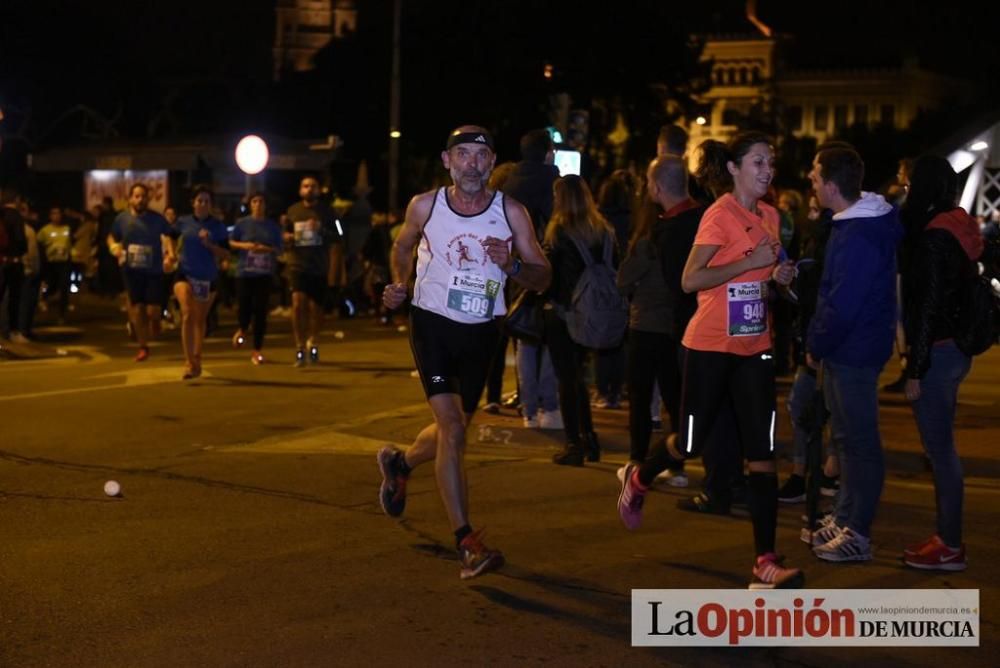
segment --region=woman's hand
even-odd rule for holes
[[[906,398],[911,402],[916,401],[920,398],[921,394],[920,379],[907,379],[906,381],[904,390]]]
[[[775,264],[778,257],[778,249],[781,245],[772,241],[767,237],[763,237],[748,257],[749,264],[751,269],[755,269],[767,267]]]

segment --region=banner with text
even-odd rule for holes
[[[128,193],[133,183],[143,183],[149,188],[149,208],[162,213],[168,202],[168,172],[164,170],[137,171],[131,170],[91,170],[84,173],[85,205],[88,210],[101,203],[105,195],[112,198],[116,210],[124,210],[127,205]]]
[[[815,589],[755,591],[678,589],[632,589],[632,645],[638,646],[979,646],[979,590],[921,589]]]

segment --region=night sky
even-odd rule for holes
[[[274,6],[273,0],[218,1],[193,0],[58,2],[51,0],[3,0],[0,4],[0,106],[6,115],[4,156],[0,160],[0,178],[10,178],[16,148],[9,136],[19,132],[35,150],[80,142],[101,131],[95,123],[84,125],[79,116],[56,122],[73,105],[84,104],[114,122],[121,137],[189,137],[257,131],[304,137],[343,136],[347,160],[368,159],[377,171],[387,143],[391,20],[391,0],[360,0],[358,33],[320,54],[316,71],[271,83]],[[568,90],[576,106],[587,107],[593,98],[622,99],[626,105],[643,95],[649,83],[683,74],[683,44],[688,33],[751,31],[743,15],[744,2],[614,2],[581,12],[582,3],[545,1],[466,2],[405,0],[403,20],[403,153],[411,158],[435,155],[448,129],[462,122],[479,122],[497,131],[502,157],[512,158],[521,132],[545,124],[549,93]],[[758,15],[779,33],[789,35],[788,61],[800,67],[893,66],[912,53],[927,67],[979,81],[985,99],[1000,99],[999,2],[986,10],[975,10],[972,2],[935,3],[925,8],[902,2],[779,3],[759,1]],[[555,66],[555,78],[546,81],[541,74],[547,61]]]

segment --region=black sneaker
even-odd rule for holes
[[[319,354],[318,347],[312,345],[309,350],[309,360],[311,364],[315,364],[319,362]]]
[[[553,456],[553,462],[558,465],[573,466],[583,466],[586,456],[583,446],[576,444],[567,444],[563,451]]]
[[[677,500],[677,508],[684,511],[718,515],[730,515],[730,507],[709,497],[706,493],[702,492],[695,496]]]
[[[806,498],[805,481],[801,475],[792,474],[786,481],[778,492],[778,501],[782,503],[794,504],[804,502]]]
[[[404,512],[406,500],[406,486],[408,478],[400,472],[399,462],[404,453],[393,446],[385,446],[377,453],[377,462],[383,477],[380,489],[379,501],[384,512],[391,517],[398,517]]]
[[[305,353],[302,349],[296,351],[296,358],[294,364],[295,368],[301,368],[305,366]]]

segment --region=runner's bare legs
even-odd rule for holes
[[[437,394],[428,399],[436,422],[427,426],[417,436],[412,447],[404,454],[408,467],[413,468],[434,459],[437,484],[453,530],[468,524],[467,512],[468,502],[467,481],[464,466],[464,456],[466,444],[466,430],[472,416],[463,413],[459,394]]]

